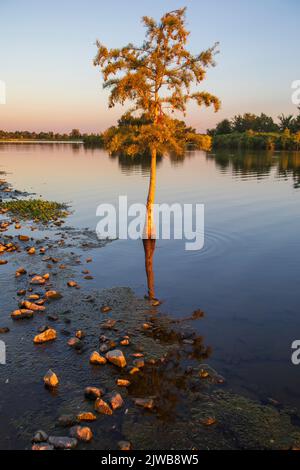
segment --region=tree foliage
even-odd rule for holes
[[[158,155],[163,155],[167,153],[171,155],[179,155],[183,154],[186,148],[190,148],[208,150],[211,148],[211,138],[206,135],[197,134],[195,129],[186,126],[183,121],[165,116],[163,123],[159,122],[154,126],[151,120],[144,114],[139,117],[133,117],[130,113],[126,113],[118,122],[118,126],[113,126],[103,133],[104,146],[114,155],[120,154],[132,157],[149,154],[149,149],[155,146]]]
[[[188,101],[195,101],[200,106],[213,106],[216,112],[219,108],[221,103],[217,97],[205,91],[195,91],[196,86],[200,84],[205,78],[208,67],[215,65],[214,58],[218,44],[196,55],[191,54],[186,47],[189,34],[185,27],[185,15],[186,9],[182,8],[165,14],[159,22],[147,16],[143,17],[142,21],[146,29],[146,37],[144,43],[138,47],[130,43],[125,47],[114,49],[109,49],[100,42],[96,43],[98,51],[94,61],[95,65],[100,67],[103,75],[104,89],[110,89],[109,106],[112,107],[119,103],[123,105],[126,101],[130,101],[132,105],[127,116],[133,116],[137,113],[139,117],[143,116],[145,122],[137,127],[134,123],[125,130],[120,125],[117,138],[109,137],[109,142],[113,143],[118,141],[117,148],[122,141],[128,153],[133,155],[138,153],[138,149],[142,151],[155,148],[158,152],[165,152],[167,148],[175,152],[182,151],[182,146],[176,138],[178,129],[176,122],[170,118],[170,113],[180,112],[185,113]],[[128,142],[129,130],[133,132],[131,145]],[[112,133],[110,128],[108,135]]]

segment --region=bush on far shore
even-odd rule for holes
[[[300,150],[300,132],[293,134],[288,130],[281,133],[272,132],[268,133],[262,133],[250,131],[242,133],[219,134],[213,137],[213,147],[216,148],[241,149],[274,150]]]

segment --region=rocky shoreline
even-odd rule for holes
[[[5,211],[0,215],[0,284],[3,291],[0,308],[0,339],[6,342],[7,364],[0,367],[0,411],[1,415],[0,448],[5,449],[154,449],[289,449],[300,447],[300,418],[297,410],[286,409],[275,402],[264,405],[232,393],[224,378],[206,364],[210,350],[193,330],[193,318],[199,318],[201,312],[190,312],[180,321],[174,321],[172,317],[163,312],[159,302],[137,298],[130,288],[123,287],[89,290],[89,280],[93,279],[93,250],[104,247],[92,233],[63,227],[63,221],[54,221],[43,227],[34,222],[18,220]],[[1,182],[0,198],[25,196],[9,187],[5,180]]]

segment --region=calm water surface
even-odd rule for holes
[[[229,151],[216,155],[194,152],[187,153],[185,159],[177,160],[164,159],[159,162],[157,180],[157,202],[205,203],[205,245],[201,251],[185,251],[183,241],[157,241],[154,259],[155,292],[157,297],[164,300],[163,309],[176,317],[184,316],[199,308],[205,312],[204,318],[194,322],[194,326],[211,348],[210,364],[225,376],[233,389],[261,399],[269,397],[300,407],[300,368],[291,364],[291,343],[300,336],[300,155],[295,153],[250,153],[243,155],[233,154]],[[7,179],[16,189],[32,191],[46,198],[70,203],[74,211],[67,224],[82,228],[87,227],[94,230],[98,221],[95,214],[98,204],[106,202],[116,203],[119,195],[128,195],[129,202],[146,202],[149,169],[146,161],[130,161],[109,157],[105,151],[69,145],[24,145],[2,145],[0,147],[0,169],[8,172]],[[115,241],[102,249],[94,251],[91,272],[95,277],[89,286],[99,288],[115,286],[129,286],[143,296],[147,291],[143,247],[141,241]],[[6,280],[1,276],[0,287],[2,293]]]

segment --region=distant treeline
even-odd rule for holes
[[[278,117],[278,122],[275,122],[272,117],[265,114],[257,115],[249,113],[242,115],[236,115],[232,120],[226,119],[217,124],[216,128],[207,131],[209,135],[213,137],[213,146],[217,148],[248,149],[300,150],[300,107],[299,114],[295,117],[291,115],[286,116],[282,114]]]
[[[243,133],[250,130],[255,132],[264,133],[281,132],[288,130],[292,133],[296,133],[300,131],[300,107],[298,107],[298,116],[280,114],[276,123],[273,118],[263,113],[257,115],[250,113],[246,113],[242,115],[237,115],[231,119],[225,119],[217,124],[216,128],[207,130],[207,133],[212,136],[223,134],[239,133]]]
[[[39,141],[82,141],[88,144],[93,145],[100,145],[103,143],[103,139],[102,134],[91,134],[81,133],[79,129],[73,129],[69,134],[65,133],[55,133],[51,131],[36,132],[24,131],[8,131],[0,130],[0,141],[20,140]]]

